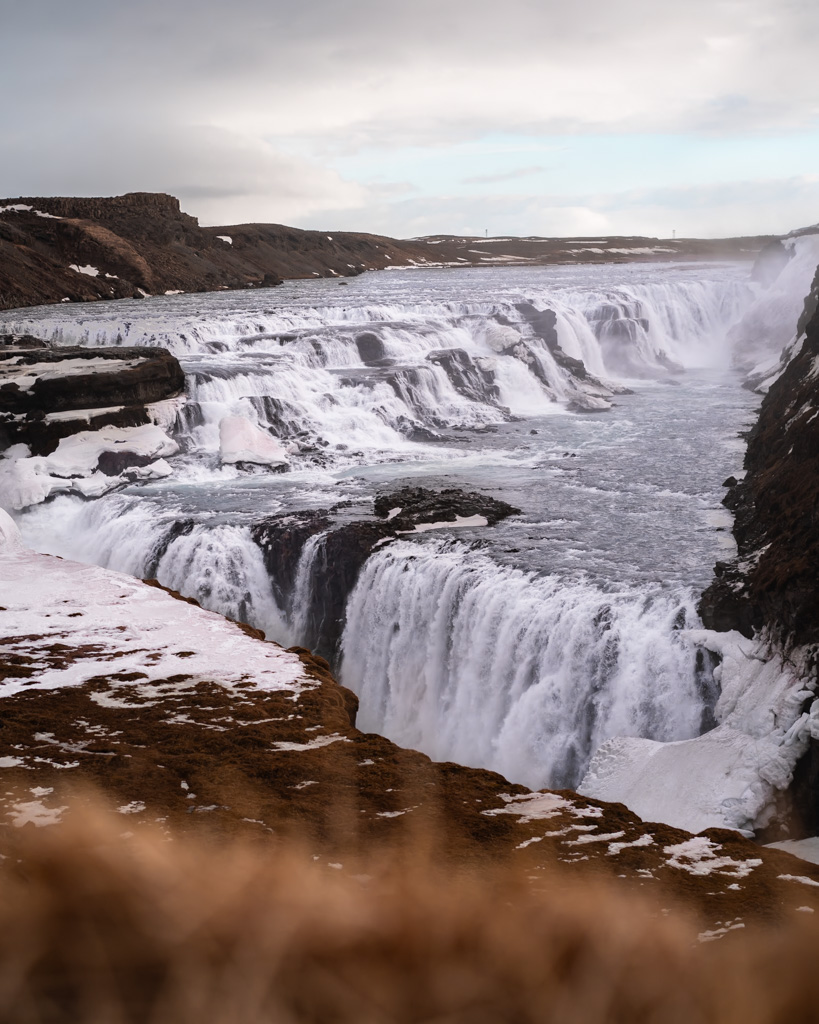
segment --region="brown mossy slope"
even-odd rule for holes
[[[362,232],[304,230],[277,224],[249,224],[201,228],[196,218],[181,211],[178,199],[165,194],[137,192],[115,197],[21,197],[0,200],[0,310],[49,303],[135,297],[179,291],[189,292],[274,286],[284,278],[343,277],[392,266],[459,266],[538,265],[625,262],[664,259],[751,259],[768,239],[760,237],[708,240],[666,240],[614,237],[603,239],[487,238],[444,236],[403,240]]]
[[[205,291],[278,285],[283,277],[346,276],[422,257],[429,247],[366,234],[301,231],[278,225],[245,225],[227,228],[200,228],[197,219],[182,212],[177,199],[166,194],[132,193],[111,198],[28,197],[0,200],[0,248],[0,308],[14,308],[47,303],[133,297],[176,291]]]

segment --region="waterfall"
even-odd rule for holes
[[[263,630],[268,638],[287,643],[290,633],[285,614],[279,607],[262,556],[247,527],[232,524],[204,523],[175,516],[172,510],[160,515],[154,503],[115,493],[93,503],[65,496],[31,510],[23,521],[27,543],[41,551],[96,564],[140,578],[155,578],[163,585],[197,601],[204,607]]]
[[[681,580],[701,554],[702,512],[718,504],[718,482],[739,466],[710,442],[724,415],[735,436],[740,413],[691,374],[683,387],[663,388],[652,382],[686,368],[726,366],[731,358],[727,332],[757,294],[743,267],[633,267],[537,268],[372,275],[348,282],[342,305],[335,282],[292,283],[279,289],[12,311],[0,314],[4,330],[32,334],[62,345],[164,345],[177,354],[186,373],[187,399],[171,429],[181,446],[168,481],[88,501],[63,497],[25,512],[20,525],[32,547],[158,581],[285,644],[324,642],[331,657],[347,604],[339,667],[341,680],[361,695],[360,725],[439,757],[490,768],[531,786],[574,786],[600,743],[617,734],[672,741],[694,737],[708,725],[715,695],[708,657],[685,637],[698,624],[692,590],[652,583],[654,568],[668,580],[658,525],[673,517]],[[471,545],[437,538],[389,541],[348,571],[330,540],[337,524],[367,518],[373,494],[409,477],[420,486],[515,489],[523,516],[487,530]],[[291,471],[279,477],[219,465],[219,422],[237,414],[282,439],[291,457]],[[696,471],[707,481],[670,494],[668,474],[642,463],[672,458],[678,451],[702,453]],[[303,514],[323,519],[272,537],[280,558],[257,546],[257,524]],[[612,399],[624,390],[610,378],[645,380],[612,411]],[[661,452],[649,443],[658,421],[670,426]],[[610,410],[611,419],[567,415],[567,410]],[[689,417],[685,399],[714,414]],[[612,515],[609,491],[625,496]],[[593,442],[603,461],[587,457]],[[363,533],[357,554],[368,556]]]
[[[608,592],[591,583],[500,568],[492,560],[453,542],[415,543],[406,540],[374,553],[365,565],[348,605],[340,679],[361,696],[360,728],[383,733],[402,745],[421,749],[435,759],[487,767],[534,788],[576,786],[599,743],[617,734],[663,740],[685,739],[700,734],[716,696],[701,652],[685,640],[684,628],[698,624],[693,594],[631,588]]]

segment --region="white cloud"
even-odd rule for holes
[[[413,4],[375,0],[309,0],[299,5],[283,0],[235,0],[229,8],[212,0],[144,0],[137,9],[100,0],[35,0],[8,5],[0,38],[0,74],[13,101],[4,111],[4,176],[6,192],[108,193],[133,189],[174,190],[203,221],[288,220],[304,223],[326,213],[361,210],[360,227],[378,220],[400,232],[399,210],[416,221],[440,217],[437,227],[484,218],[480,203],[457,194],[446,200],[388,205],[376,170],[360,172],[356,183],[326,169],[339,154],[415,146],[434,148],[444,160],[452,144],[507,133],[536,137],[585,133],[702,133],[721,137],[815,130],[819,119],[819,84],[814,69],[819,30],[819,5],[809,0],[689,0],[682,4],[650,4],[645,0],[505,0],[414,0]],[[584,201],[565,199],[549,204],[532,195],[508,201],[542,223],[592,222],[612,214]],[[526,176],[513,164],[484,173],[485,184]],[[629,206],[635,216],[660,223],[665,206]],[[734,220],[714,205],[714,225]],[[657,167],[656,183],[672,180],[668,167]],[[606,190],[606,166],[599,166],[599,192]],[[783,163],[782,179],[795,172]]]
[[[339,229],[359,229],[410,236],[438,233],[507,235],[586,236],[597,234],[640,235],[669,238],[675,230],[678,237],[720,237],[768,233],[775,234],[816,222],[819,209],[819,175],[775,180],[730,182],[717,185],[636,190],[623,192],[562,196],[535,196],[525,195],[413,198],[389,204],[374,202],[362,210],[325,210],[306,218],[306,227],[330,224]]]

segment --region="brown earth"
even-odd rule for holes
[[[709,240],[685,239],[662,240],[639,237],[595,239],[519,238],[506,239],[439,236],[401,241],[369,233],[308,231],[276,224],[251,224],[202,228],[196,218],[181,212],[178,200],[162,193],[132,193],[104,198],[22,197],[0,200],[0,310],[50,303],[133,297],[176,291],[204,291],[274,286],[284,278],[343,277],[391,266],[456,266],[537,265],[622,262],[664,259],[752,259],[769,238],[761,237]],[[71,265],[96,269],[96,276],[71,269]],[[649,253],[617,251],[649,248]],[[28,210],[1,209],[15,206],[32,207]]]

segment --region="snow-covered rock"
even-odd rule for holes
[[[84,476],[96,471],[103,453],[129,454],[140,458],[158,459],[174,454],[178,451],[178,445],[158,426],[150,424],[136,427],[107,427],[94,431],[83,431],[61,440],[55,452],[45,459],[50,474],[62,477]]]
[[[71,492],[87,498],[96,497],[133,480],[159,479],[168,476],[172,470],[163,457],[176,453],[178,445],[157,426],[149,424],[137,427],[106,427],[96,431],[84,431],[62,439],[55,452],[47,456],[28,457],[28,448],[24,445],[16,445],[6,451],[0,462],[0,507],[8,511],[17,511],[44,501],[53,494]]]
[[[220,442],[220,457],[222,462],[231,464],[247,463],[277,467],[286,467],[289,463],[287,452],[281,442],[263,429],[241,416],[229,416],[222,419],[219,424]]]
[[[299,658],[273,643],[260,643],[224,617],[175,598],[130,576],[24,549],[10,517],[0,511],[0,538],[11,537],[11,543],[0,541],[0,603],[3,607],[3,624],[9,651],[34,659],[38,668],[35,676],[4,678],[0,690],[2,699],[16,692],[77,686],[101,677],[107,681],[108,694],[96,698],[118,706],[127,706],[127,693],[141,693],[148,701],[159,698],[163,686],[184,693],[201,680],[217,680],[222,687],[252,686],[262,689],[298,691],[309,683]],[[75,655],[65,654],[63,665],[45,656],[57,640],[67,641],[81,651]]]

